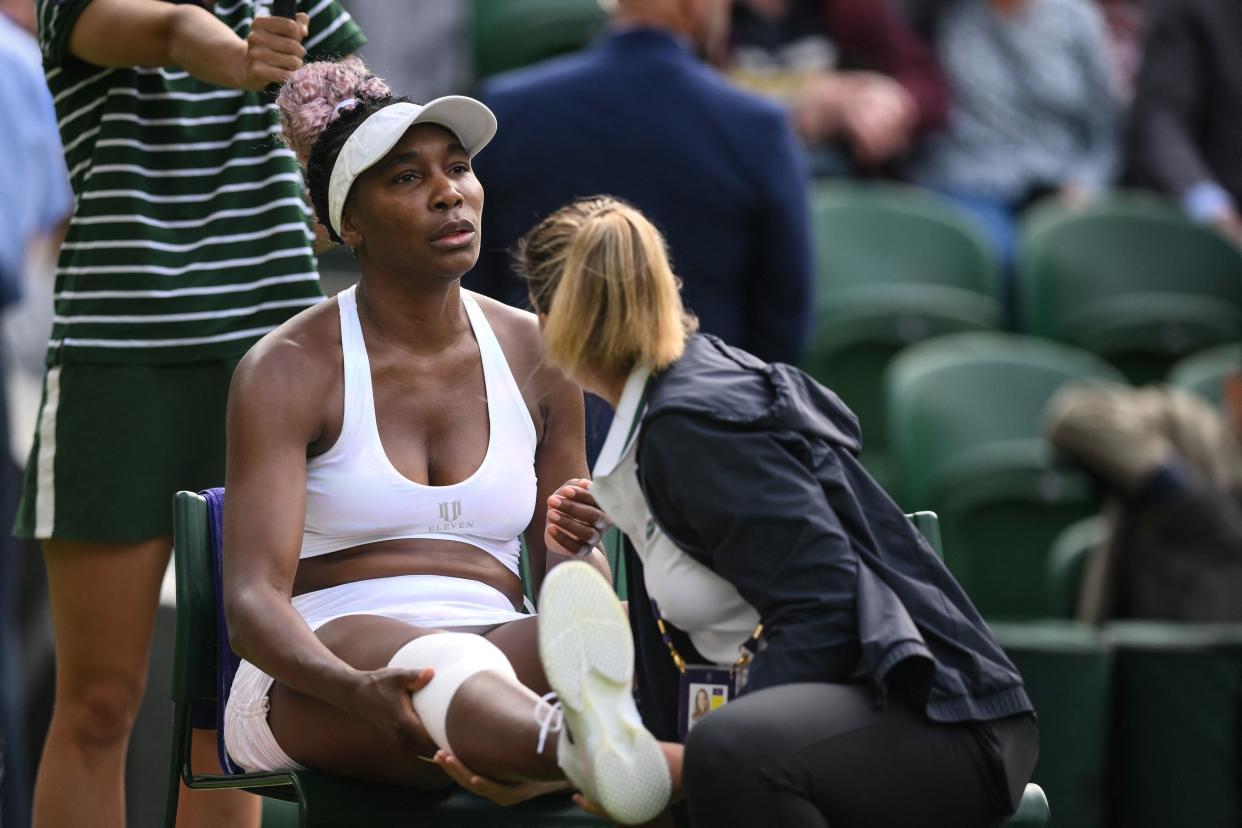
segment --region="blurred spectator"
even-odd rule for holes
[[[1142,0],[1097,0],[1109,31],[1114,80],[1119,99],[1128,103],[1132,100],[1142,57],[1142,40],[1144,32],[1145,4]]]
[[[124,824],[123,777],[127,740],[143,694],[159,587],[170,555],[171,497],[178,490],[223,484],[225,404],[231,373],[238,359],[256,339],[320,298],[301,179],[293,154],[279,142],[275,111],[260,94],[310,58],[342,54],[361,45],[361,33],[335,0],[298,0],[298,20],[273,19],[259,0],[175,4],[153,0],[39,0],[39,37],[76,203],[58,264],[53,328],[41,410],[15,532],[43,543],[56,641],[55,706],[35,785],[35,826]],[[182,792],[180,825],[257,825],[258,804],[244,792]],[[213,733],[201,731],[194,738],[194,765],[211,769],[216,755]]]
[[[699,318],[703,329],[771,361],[796,361],[802,353],[810,322],[812,265],[805,171],[799,149],[780,108],[731,86],[695,57],[722,38],[727,21],[728,0],[619,0],[612,27],[588,50],[494,78],[485,83],[480,96],[496,114],[503,127],[476,166],[487,193],[481,262],[467,278],[467,286],[521,307],[527,304],[527,288],[511,273],[508,250],[533,224],[576,197],[608,193],[626,199],[653,218],[664,232],[684,284],[685,303]],[[601,417],[588,428],[589,457],[593,460],[608,421]]]
[[[933,42],[936,30],[936,25],[944,9],[953,4],[953,0],[890,0],[890,4],[902,17],[918,35],[929,42]]]
[[[394,13],[394,0],[347,0],[349,12],[369,38],[359,53],[372,71],[412,100],[425,102],[444,95],[467,93],[473,82],[469,30],[471,4],[463,0],[402,0],[399,13]]]
[[[1242,194],[1242,153],[1239,149],[1242,132],[1242,5],[1236,0],[1153,0],[1149,11],[1148,34],[1132,112],[1129,137],[1130,171],[1136,183],[1154,188],[1180,199],[1185,210],[1197,220],[1210,224],[1242,243],[1242,219],[1238,210]]]
[[[745,88],[771,95],[789,107],[795,129],[808,144],[816,148],[817,171],[827,174],[872,170],[895,160],[911,146],[917,134],[942,125],[947,101],[944,78],[932,52],[883,0],[741,0],[734,7],[728,68],[733,79]]]
[[[1110,37],[1114,81],[1118,98],[1126,102],[1131,101],[1141,56],[1145,0],[1094,0],[1104,17]],[[891,0],[893,6],[919,35],[930,41],[935,41],[938,22],[946,9],[953,5],[956,0]]]
[[[1016,216],[1035,199],[1056,192],[1074,202],[1113,180],[1118,152],[1117,117],[1104,23],[1098,9],[1088,0],[958,0],[939,22],[937,46],[953,94],[947,131],[931,137],[914,171],[917,182],[941,191],[979,217],[1009,271],[1016,244]]]
[[[1242,621],[1242,455],[1242,366],[1223,381],[1224,414],[1188,392],[1170,387],[1073,386],[1062,390],[1051,402],[1045,420],[1051,445],[1101,480],[1109,497],[1110,537],[1088,562],[1078,608],[1081,619],[1097,623],[1113,618],[1139,618],[1207,622]]]
[[[11,304],[21,293],[21,279],[28,256],[44,254],[34,249],[58,243],[59,228],[72,210],[72,197],[63,160],[52,101],[43,78],[40,56],[34,36],[34,0],[0,0],[0,108],[8,114],[0,120],[0,308]],[[6,531],[0,534],[0,825],[29,825],[30,768],[26,751],[24,675],[21,644],[17,629],[18,565],[14,543]],[[5,359],[0,357],[0,526],[9,527],[13,514],[16,472],[9,448],[8,405],[3,395]]]

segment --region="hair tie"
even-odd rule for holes
[[[354,96],[343,100],[336,104],[333,110],[333,117],[339,116],[341,110],[346,107],[352,108],[357,106],[358,101]]]

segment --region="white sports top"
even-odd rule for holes
[[[462,482],[446,486],[428,486],[408,480],[391,464],[380,441],[375,414],[370,365],[357,311],[354,287],[338,294],[344,366],[344,412],[340,436],[328,451],[307,461],[307,497],[301,557],[306,558],[374,542],[400,538],[425,538],[466,542],[492,555],[516,575],[519,571],[519,535],[526,529],[534,513],[537,485],[534,463],[537,436],[531,417],[496,337],[473,296],[463,290],[462,299],[481,355],[489,417],[489,439],[485,457],[477,470]]]
[[[738,592],[733,585],[677,547],[654,522],[637,478],[637,430],[630,427],[641,419],[645,411],[641,404],[649,372],[640,366],[628,378],[603,447],[595,466],[591,491],[606,514],[627,535],[643,565],[645,586],[665,619],[686,633],[700,655],[719,665],[732,665],[738,660],[740,647],[750,639],[759,621],[759,614]]]

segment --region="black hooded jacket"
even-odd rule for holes
[[[638,437],[638,479],[653,518],[672,542],[726,580],[759,612],[765,630],[763,645],[750,668],[746,692],[793,682],[844,682],[863,673],[875,686],[879,703],[897,691],[937,721],[985,721],[1033,710],[1017,671],[994,640],[976,609],[916,528],[859,464],[860,433],[855,417],[835,395],[790,365],[765,363],[708,335],[692,336],[681,359],[653,379]],[[669,658],[658,646],[638,647],[643,658]]]

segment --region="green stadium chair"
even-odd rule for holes
[[[1242,340],[1242,251],[1213,231],[1192,222],[1165,203],[1134,197],[1116,196],[1080,211],[1051,207],[1036,210],[1022,228],[1017,270],[1025,330],[1083,348],[1106,357],[1138,384],[1162,379],[1176,359],[1214,345]]]
[[[895,485],[887,447],[882,376],[893,355],[911,344],[942,334],[998,328],[1000,315],[997,293],[997,265],[994,254],[969,217],[955,206],[925,192],[893,186],[844,186],[837,184],[820,186],[813,194],[812,217],[817,249],[816,328],[803,368],[838,394],[860,419],[864,438],[862,462],[886,489]]]
[[[192,789],[239,789],[296,804],[298,826],[410,825],[431,828],[442,826],[470,828],[565,826],[600,826],[608,824],[581,811],[566,796],[547,796],[505,809],[453,786],[441,793],[426,793],[384,784],[353,780],[309,771],[224,775],[203,773],[192,769],[190,755],[191,707],[196,703],[216,701],[217,613],[206,500],[193,492],[178,492],[174,506],[174,548],[178,612],[172,688],[174,707],[174,741],[169,782],[167,826],[172,828],[176,819],[179,780]]]
[[[627,600],[626,571],[622,544],[623,536],[618,528],[612,527],[603,535],[602,548],[613,578],[613,583],[619,600],[623,601]],[[521,555],[519,562],[520,574],[527,602],[532,606],[536,592],[530,570],[530,563],[526,553],[525,540],[520,539]]]
[[[1028,784],[1017,812],[1006,824],[1006,828],[1040,828],[1049,824],[1050,816],[1048,800],[1040,786],[1033,783]],[[943,554],[938,517],[934,512],[920,511],[907,516],[924,537],[935,552],[943,558]]]
[[[1111,718],[1113,653],[1096,627],[1069,622],[1042,621],[992,624],[992,632],[1020,672],[1039,717],[1040,753],[1033,777],[1055,804],[1057,828],[1102,828],[1107,824],[1109,749]]]
[[[473,0],[472,39],[476,78],[482,78],[579,49],[591,40],[606,22],[607,16],[598,0]]]
[[[1196,625],[1161,623],[1121,622],[1109,625],[1104,632],[1116,651],[1114,713],[1112,806],[1113,824],[1130,828],[1168,828],[1173,825],[1200,828],[1237,828],[1242,818],[1242,625]]]
[[[937,555],[943,560],[943,550],[938,517],[934,512],[926,511],[919,511],[907,516],[928,542]]]
[[[1086,565],[1092,551],[1100,547],[1107,537],[1109,528],[1108,520],[1101,515],[1093,515],[1065,528],[1053,542],[1049,556],[1047,585],[1049,600],[1049,615],[1056,618],[1073,619],[1077,616],[1079,597]]]
[[[1219,409],[1222,405],[1222,382],[1229,373],[1242,371],[1242,344],[1232,343],[1194,354],[1178,362],[1171,370],[1168,377],[1169,384],[1196,393]]]
[[[943,337],[914,346],[896,357],[887,375],[890,444],[898,467],[899,503],[929,506],[939,514],[947,564],[987,618],[1037,618],[1047,614],[1046,577],[1048,552],[1054,538],[1066,526],[1093,513],[1097,507],[1093,486],[1084,474],[1055,467],[1040,431],[1045,403],[1062,384],[1072,381],[1124,382],[1120,373],[1093,355],[1052,342],[999,333],[967,333]]]

